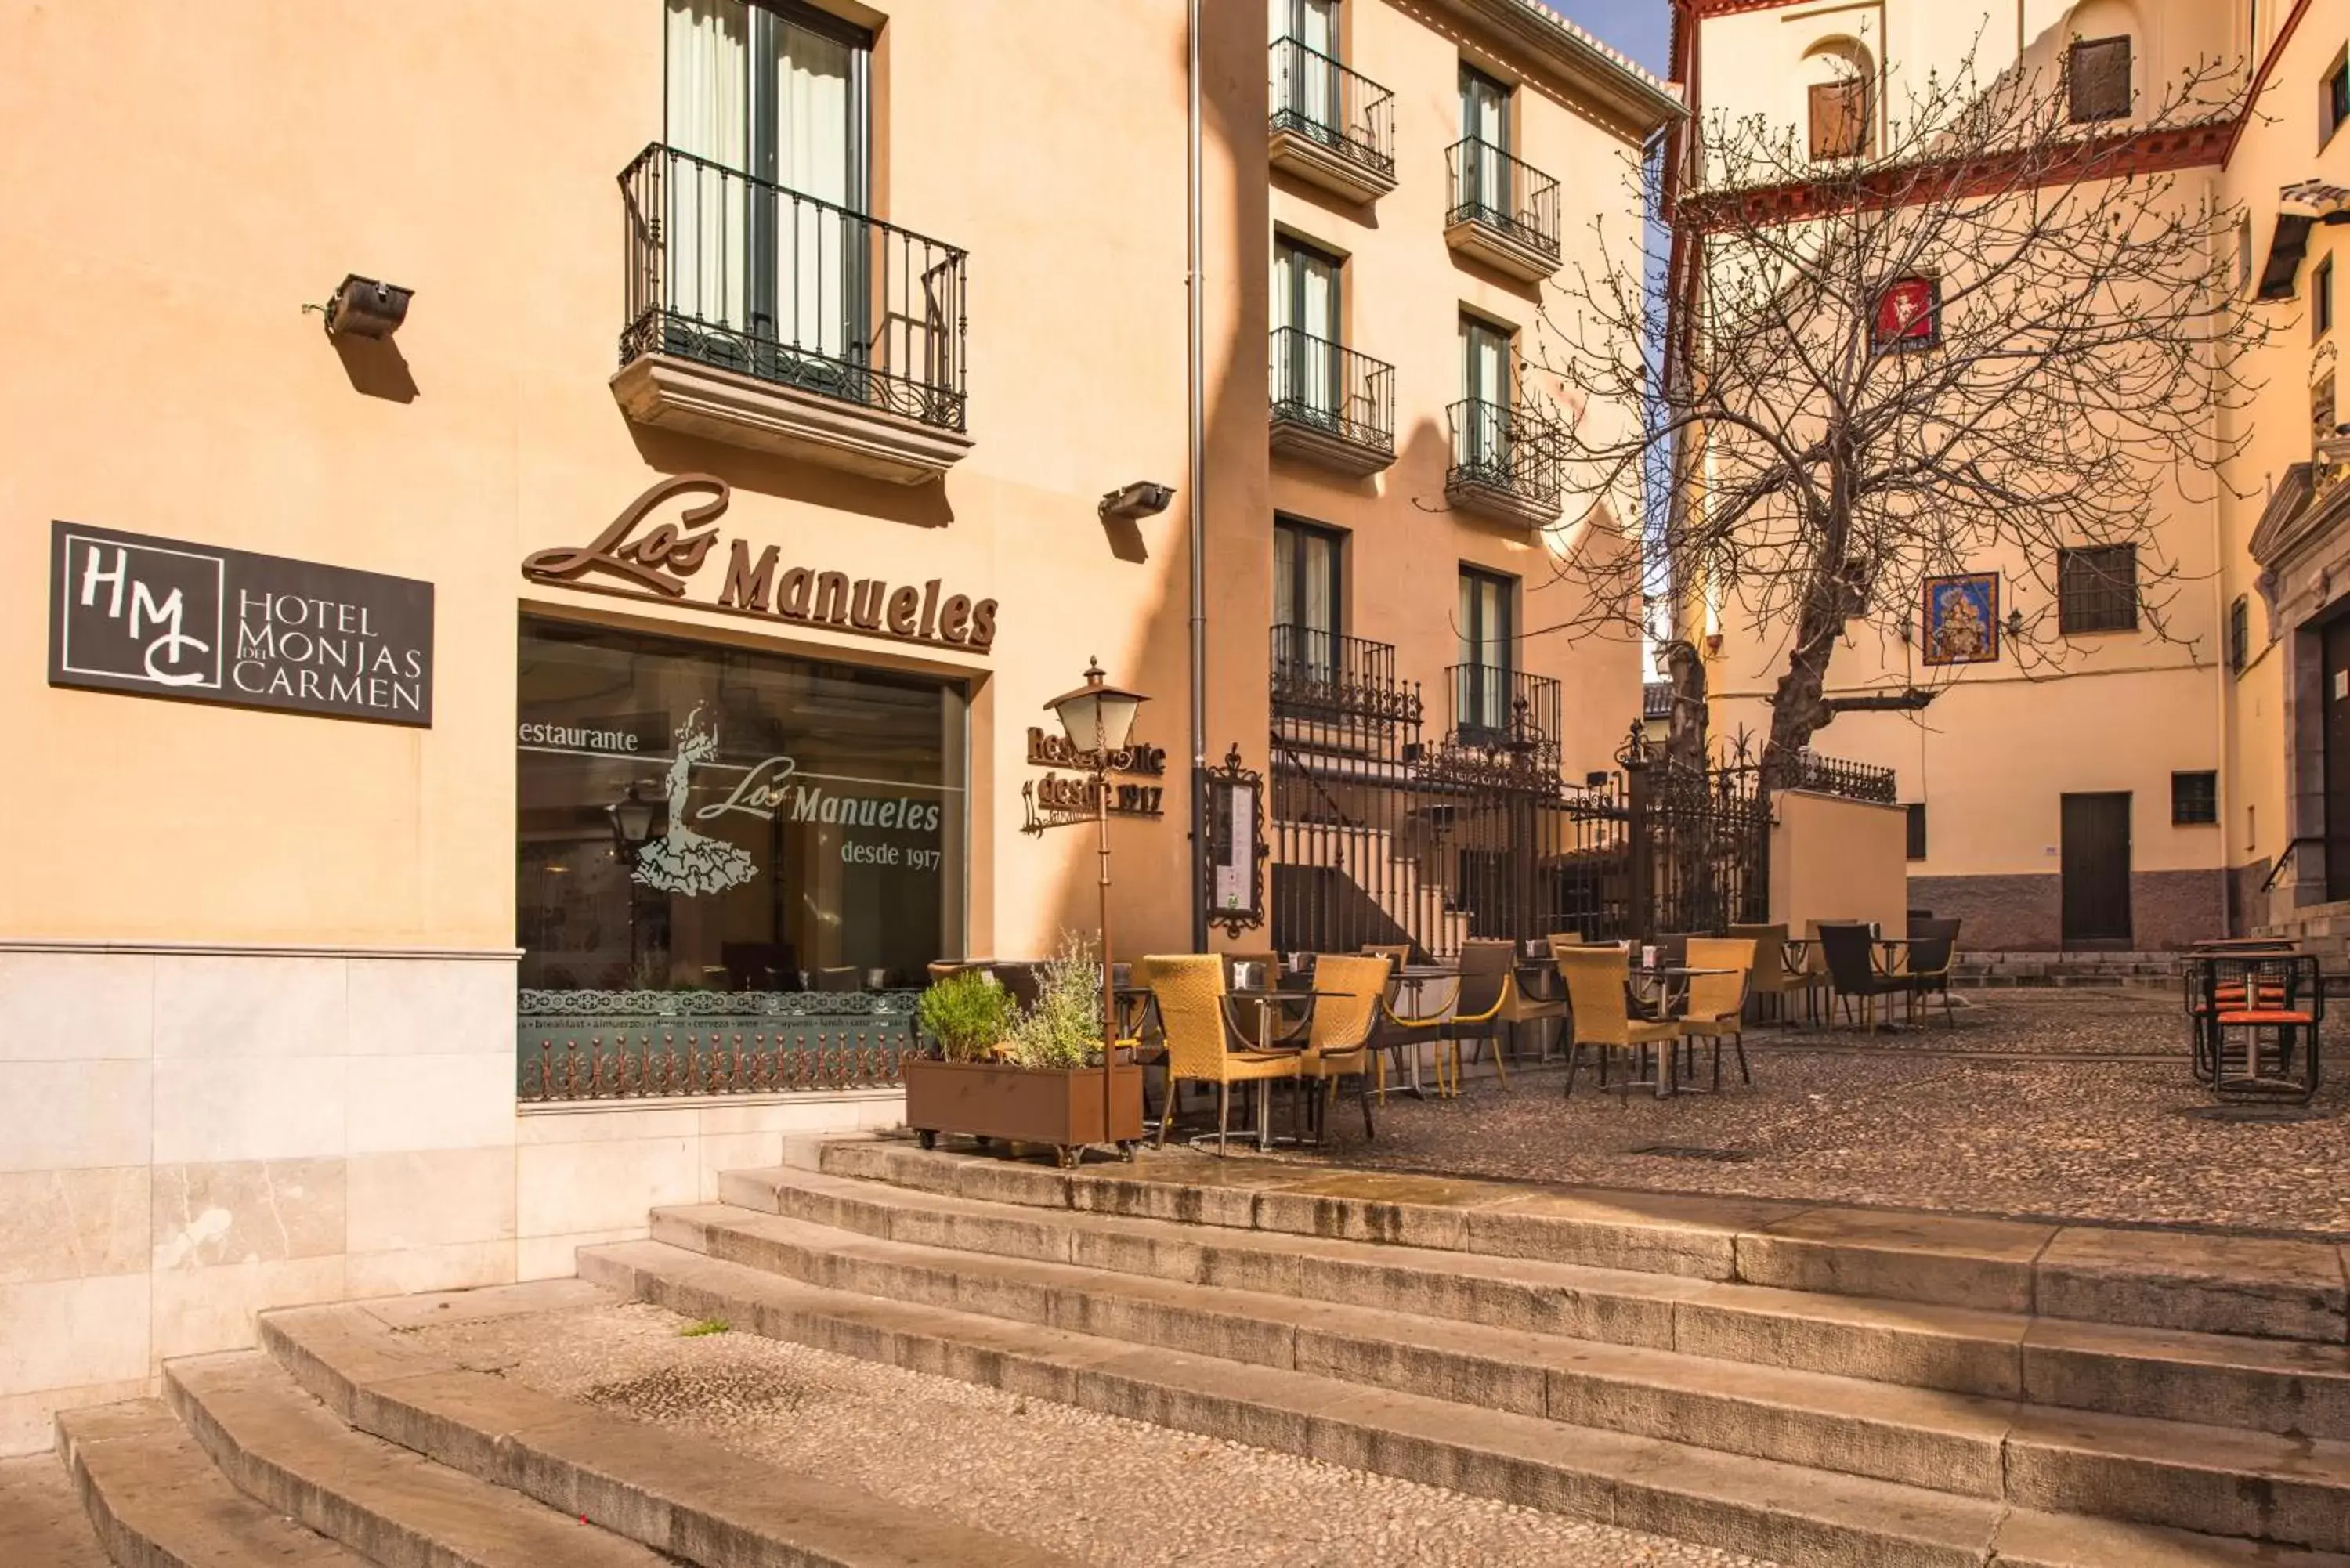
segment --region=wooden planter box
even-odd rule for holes
[[[969,1064],[919,1058],[903,1064],[907,1125],[920,1133],[926,1148],[944,1133],[1055,1147],[1063,1164],[1073,1164],[1077,1148],[1088,1144],[1135,1144],[1143,1138],[1142,1070],[1125,1063],[1115,1068],[1112,1125],[1105,1129],[1102,1069],[1035,1070],[1002,1064]]]

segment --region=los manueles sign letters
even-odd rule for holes
[[[55,685],[426,727],[432,723],[433,589],[427,582],[59,521],[53,523],[48,679]]]

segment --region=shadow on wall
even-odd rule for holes
[[[369,338],[348,335],[331,339],[354,389],[367,396],[403,404],[414,401],[420,391],[403,355],[393,337]]]
[[[723,472],[737,489],[918,527],[944,527],[955,520],[948,491],[952,476],[930,483],[905,485],[842,472],[808,462],[790,461],[674,431],[645,427],[627,420],[616,407],[614,413],[627,424],[631,438],[647,464],[659,473]]]

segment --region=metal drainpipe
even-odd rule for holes
[[[1191,951],[1207,951],[1206,826],[1202,783],[1208,764],[1206,733],[1204,433],[1201,164],[1202,142],[1201,38],[1202,0],[1189,0],[1187,28],[1188,102],[1187,107],[1187,225],[1189,535],[1189,627],[1190,734],[1192,756],[1191,802]]]

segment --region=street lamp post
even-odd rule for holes
[[[1114,1067],[1118,1028],[1111,954],[1109,846],[1107,823],[1110,770],[1115,754],[1126,749],[1142,695],[1108,685],[1097,659],[1089,659],[1083,685],[1045,704],[1057,717],[1071,745],[1089,776],[1097,825],[1103,1032],[1103,1137],[1115,1142]]]

